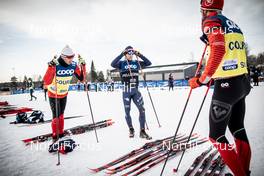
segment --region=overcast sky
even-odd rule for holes
[[[89,65],[93,58],[97,70],[102,70],[111,69],[110,63],[127,45],[131,45],[140,51],[152,61],[153,65],[179,63],[192,61],[192,57],[196,62],[202,53],[203,45],[199,40],[201,33],[200,27],[201,21],[201,17],[199,5],[200,0],[125,0],[9,0],[0,0],[0,57],[1,61],[0,68],[1,72],[0,77],[0,82],[9,81],[11,76],[16,75],[19,79],[23,79],[24,75],[31,77],[35,75],[43,75],[47,67],[47,62],[50,61],[55,54],[59,54],[64,46],[68,44],[73,48],[76,53],[80,53]],[[251,49],[251,54],[256,54],[264,51],[264,17],[263,13],[264,5],[264,0],[226,0],[223,14],[235,21],[240,26]]]

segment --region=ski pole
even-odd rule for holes
[[[93,125],[95,125],[95,123],[93,113],[90,99],[89,95],[88,91],[89,93],[88,88],[87,84],[88,86],[88,84],[86,82],[86,86],[87,96],[89,106],[92,119]],[[97,142],[98,144],[99,142],[97,134],[96,128],[94,128],[96,138]]]
[[[139,65],[141,72],[142,78],[143,76],[144,83],[146,86],[149,97],[152,105],[153,110],[155,114],[156,120],[157,118],[157,122],[159,126],[160,127],[161,127],[158,116],[156,110],[156,109],[153,102],[150,92],[148,86],[146,82],[146,79],[145,79],[143,70],[140,64],[138,56],[136,54],[137,61]]]
[[[57,69],[55,64],[55,90],[56,88],[55,95],[55,107],[56,117],[54,118],[57,118],[56,129],[57,136],[58,148],[57,153],[58,159],[57,166],[60,165],[60,157],[59,146],[60,148],[59,143],[59,116],[58,107],[58,103],[57,88]]]
[[[130,74],[131,78],[134,79],[131,69],[129,66],[129,63],[127,59],[126,59],[128,67]],[[145,124],[148,131],[149,129],[149,128],[146,120],[145,119]]]
[[[188,143],[195,127],[199,117],[201,111],[204,104],[206,98],[208,94],[212,81],[210,81],[208,85],[206,86],[208,86],[202,102],[201,104],[198,112],[192,127],[191,131],[189,135],[186,143]],[[184,149],[181,155],[181,157],[179,161],[177,166],[176,171],[177,172],[179,168],[184,155],[186,150]]]
[[[192,88],[191,88],[188,95],[187,99],[182,112],[181,116],[176,129],[172,142],[173,144],[175,141],[175,139],[178,133],[178,131],[180,127],[184,115],[188,104],[192,93]],[[200,71],[200,70],[204,56],[206,52],[207,46],[207,45],[206,43],[204,50],[200,61],[198,66],[196,70],[195,76],[197,76],[199,71]],[[172,151],[171,147],[168,152],[167,156],[162,169],[160,175],[161,176],[162,176],[166,166],[169,156]]]

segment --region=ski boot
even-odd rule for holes
[[[147,134],[145,130],[146,129],[141,129],[140,134],[140,138],[144,138],[145,139],[150,140],[153,138]]]
[[[133,127],[130,127],[129,130],[129,137],[132,138],[134,137],[135,132]]]

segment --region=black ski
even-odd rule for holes
[[[95,129],[93,128],[103,128],[112,125],[113,123],[111,119],[106,120],[102,121],[101,121],[94,124],[90,124],[77,126],[69,129],[64,130],[64,136],[68,136],[72,135],[81,134],[90,131]],[[42,135],[35,137],[22,140],[26,145],[33,143],[42,142],[47,141],[52,139],[52,133],[47,134],[43,135]]]
[[[194,176],[198,176],[202,174],[208,166],[209,165],[211,161],[217,153],[219,151],[215,150],[203,161],[203,162],[199,169],[198,170],[195,174]]]
[[[219,165],[221,161],[221,156],[220,155],[215,159],[213,160],[208,170],[206,171],[205,176],[209,176],[212,175],[212,174],[214,171]]]
[[[226,165],[224,162],[224,161],[221,157],[221,160],[218,166],[213,173],[213,176],[220,176],[221,173],[224,169]]]
[[[184,176],[188,176],[195,170],[205,157],[212,149],[212,147],[209,148],[198,156],[193,162],[189,169],[187,171],[184,175]],[[177,172],[176,169],[173,169],[174,172]]]

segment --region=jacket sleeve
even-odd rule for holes
[[[121,54],[114,59],[111,64],[112,67],[115,68],[119,69],[120,67],[120,61],[124,55],[123,54],[122,52]]]
[[[211,78],[217,69],[221,62],[225,54],[225,40],[223,32],[221,29],[221,23],[220,25],[218,21],[211,21],[213,20],[205,22],[203,28],[207,35],[210,48],[210,54],[208,59],[207,64],[203,73],[199,79],[199,81],[203,84],[207,84],[211,79]]]
[[[56,70],[55,66],[49,66],[44,76],[43,81],[44,81],[44,85],[50,85],[52,82],[54,78]]]
[[[86,65],[82,64],[81,66],[81,70],[80,68],[77,64],[74,74],[77,78],[78,79],[82,82],[86,80]]]
[[[140,64],[142,68],[144,68],[151,65],[152,64],[150,60],[145,57],[144,54],[143,56],[141,53],[139,57],[144,61],[140,61]]]

